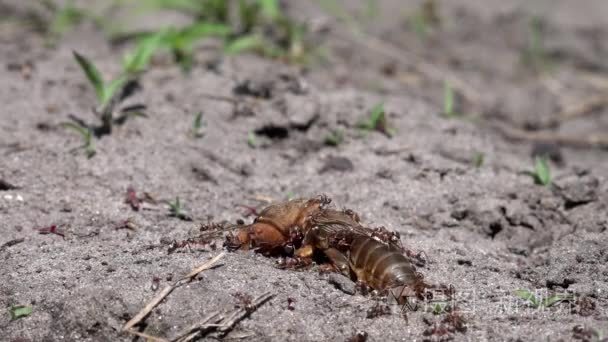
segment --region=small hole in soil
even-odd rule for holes
[[[501,226],[500,222],[494,222],[489,225],[490,233],[489,235],[493,240],[497,234],[502,231],[502,224]]]
[[[288,129],[286,127],[282,126],[271,125],[267,125],[262,127],[255,130],[255,134],[265,136],[271,139],[285,139],[288,137],[289,133]]]

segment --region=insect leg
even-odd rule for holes
[[[348,277],[350,277],[350,263],[347,257],[343,253],[338,250],[334,248],[329,248],[324,251],[326,256],[330,259],[331,263],[335,266],[338,271]]]

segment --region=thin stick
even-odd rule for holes
[[[232,103],[233,104],[238,104],[239,102],[243,102],[244,100],[222,95],[211,94],[207,93],[199,93],[199,96],[212,100],[216,101]]]
[[[132,333],[134,332],[130,329],[136,325],[145,317],[169,294],[176,288],[191,280],[195,276],[201,272],[210,268],[220,259],[224,256],[225,252],[223,252],[196,268],[191,272],[174,283],[166,287],[156,296],[137,314],[129,321],[125,324],[122,330],[127,331]]]
[[[227,318],[222,321],[221,326],[217,330],[223,335],[225,335],[232,330],[237,323],[249,315],[258,308],[273,297],[275,296],[269,292],[266,292],[258,297],[253,301],[251,305],[245,308],[241,308],[236,310]]]
[[[237,309],[231,312],[226,316],[221,316],[216,312],[209,315],[199,323],[179,334],[177,338],[170,340],[173,342],[187,342],[199,337],[202,334],[212,329],[216,330],[223,336],[230,332],[238,322],[246,317],[275,295],[268,292],[256,298],[251,304],[244,308]]]
[[[565,146],[580,148],[593,148],[608,149],[608,135],[588,134],[584,137],[578,137],[566,136],[552,132],[542,131],[527,131],[516,128],[503,123],[494,123],[491,126],[500,132],[506,139],[523,140],[535,142],[554,144]]]
[[[196,268],[192,271],[186,276],[181,279],[183,280],[190,279],[196,276],[203,271],[204,271],[210,268],[225,255],[225,252],[222,252],[207,262],[203,264]]]
[[[248,197],[250,198],[257,201],[262,202],[269,204],[270,204],[276,201],[272,198],[272,197],[264,195],[255,195]]]
[[[186,330],[182,332],[176,337],[171,340],[173,342],[186,342],[190,341],[198,336],[202,332],[214,326],[218,326],[215,323],[219,322],[223,317],[219,315],[219,312],[213,312],[205,317],[198,323],[192,326]],[[210,320],[213,323],[209,324]]]
[[[592,113],[597,109],[601,108],[608,105],[608,96],[605,94],[593,96],[575,104],[565,109],[560,113],[559,118],[563,120],[569,120],[581,116]]]
[[[133,329],[129,329],[128,332],[135,335],[139,336],[151,341],[160,342],[169,342],[169,341],[163,338],[158,337],[154,336],[141,332],[137,331]]]

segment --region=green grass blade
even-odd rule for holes
[[[225,37],[229,35],[232,31],[230,27],[226,25],[222,24],[218,24],[210,23],[203,22],[190,26],[183,31],[183,35],[190,39],[194,40],[203,38],[211,36],[218,37]]]
[[[383,119],[385,111],[384,108],[384,104],[382,103],[378,103],[372,108],[370,116],[370,123],[372,124],[372,128],[376,128],[382,119]]]
[[[549,166],[546,158],[540,157],[535,157],[535,176],[537,183],[542,185],[547,186],[551,184],[551,175]]]
[[[554,295],[550,297],[544,299],[542,303],[542,306],[546,307],[550,307],[562,301],[570,299],[570,296],[558,295]]]
[[[72,130],[77,133],[81,135],[84,138],[90,131],[88,128],[84,127],[72,122],[66,122],[61,124],[59,124],[63,127]]]
[[[258,3],[260,7],[261,11],[261,12],[264,16],[265,17],[271,20],[276,20],[281,14],[280,8],[278,0],[258,0]]]
[[[534,294],[528,290],[523,289],[519,289],[515,291],[515,295],[520,298],[524,300],[529,302],[534,308],[538,307],[540,303],[539,304],[538,300]]]
[[[248,132],[247,142],[250,148],[257,148],[257,144],[258,145],[255,133],[253,131],[249,131],[251,132]]]
[[[224,49],[225,53],[230,54],[238,54],[242,53],[246,51],[256,50],[262,48],[263,44],[262,40],[259,36],[255,35],[247,35],[238,38],[230,42],[226,45]]]
[[[20,318],[29,316],[33,312],[33,308],[31,306],[17,305],[18,306],[14,306],[10,307],[9,312],[10,312],[11,320],[15,320]]]
[[[124,62],[124,72],[128,74],[135,74],[144,71],[148,66],[152,57],[165,41],[167,34],[167,30],[162,30],[152,35],[141,39],[133,53],[126,56]]]
[[[60,37],[70,29],[82,21],[86,17],[85,13],[81,10],[72,6],[71,1],[67,4],[56,12],[54,17],[49,27],[49,33],[54,37]]]
[[[445,83],[444,81],[444,115],[448,117],[450,117],[454,116],[454,92],[450,84],[446,81]]]
[[[202,118],[203,114],[202,112],[198,112],[195,117],[194,121],[193,122],[192,133],[193,137],[198,138],[200,138],[204,136],[203,132],[201,132],[202,126],[203,128],[203,123]]]
[[[117,91],[120,91],[127,81],[127,78],[124,76],[121,77],[112,81],[106,86],[104,88],[103,97],[101,103],[102,107],[108,104],[115,95]]]
[[[102,103],[105,96],[104,83],[103,79],[99,71],[91,61],[82,55],[73,50],[74,57],[78,63],[85,74],[88,80],[94,88],[98,101]]]
[[[141,3],[143,9],[150,10],[154,11],[164,9],[194,13],[198,12],[202,6],[197,1],[189,0],[139,0]]]

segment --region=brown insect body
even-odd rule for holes
[[[377,236],[377,231],[363,227],[358,221],[358,217],[349,210],[341,211],[327,209],[315,213],[309,220],[310,227],[307,231],[304,242],[306,244],[312,244],[314,248],[322,250],[336,268],[346,275],[353,277],[376,290],[382,291],[397,289],[393,292],[397,298],[411,296],[421,297],[426,285],[421,274],[417,272],[410,259],[404,255],[400,240],[395,241],[394,235],[388,234]],[[386,240],[381,239],[386,236]]]
[[[349,259],[353,271],[357,274],[357,278],[377,290],[382,290],[404,285],[410,286],[414,286],[419,279],[416,271],[410,260],[399,251],[387,245],[372,238],[364,236],[359,236],[354,239],[349,250]]]
[[[259,251],[269,254],[295,255],[299,260],[311,260],[315,251],[322,252],[336,269],[342,273],[361,282],[378,291],[392,291],[398,299],[411,296],[422,297],[424,289],[428,287],[424,282],[421,274],[417,272],[410,259],[404,255],[398,234],[390,232],[383,227],[374,229],[364,227],[359,221],[358,215],[351,210],[338,210],[324,208],[331,201],[323,196],[313,199],[298,199],[272,205],[262,210],[253,223],[241,229],[232,244],[244,248],[255,248]]]
[[[303,236],[303,230],[308,217],[318,211],[331,201],[326,197],[322,196],[314,199],[296,199],[282,203],[272,205],[262,210],[253,223],[240,229],[236,237],[236,244],[243,248],[255,248],[262,252],[273,254],[283,254],[285,248],[290,249],[294,249],[300,247]],[[235,240],[230,243],[235,245]]]

